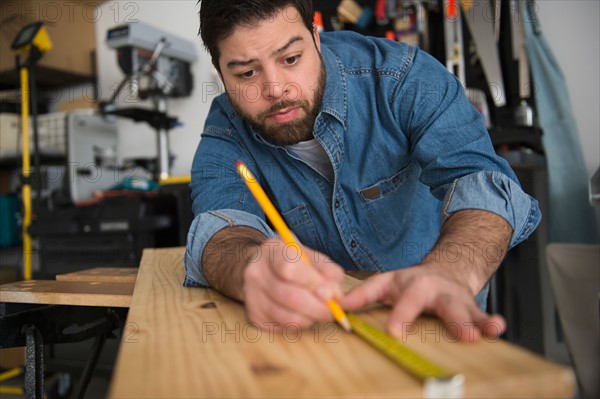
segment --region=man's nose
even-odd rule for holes
[[[264,79],[262,83],[262,93],[264,98],[271,101],[279,99],[285,95],[285,91],[286,84],[284,74],[280,73],[276,70],[272,70],[264,74]]]

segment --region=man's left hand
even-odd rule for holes
[[[387,272],[374,276],[355,288],[341,300],[342,307],[349,311],[358,310],[369,304],[380,303],[388,305],[393,308],[387,323],[387,328],[390,334],[396,337],[400,337],[408,324],[415,322],[418,316],[424,313],[437,316],[448,326],[453,326],[447,330],[456,339],[461,341],[476,342],[483,336],[491,338],[495,338],[502,334],[506,328],[505,320],[499,315],[490,315],[480,310],[467,284],[457,280],[455,276],[434,264],[425,263],[415,267]]]

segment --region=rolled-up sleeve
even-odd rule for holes
[[[243,226],[254,228],[270,238],[276,236],[271,228],[260,218],[253,214],[238,210],[232,209],[223,209],[201,213],[195,217],[188,232],[185,256],[185,275],[184,286],[201,287],[210,287],[209,283],[203,275],[201,259],[205,251],[210,240],[217,232],[226,227]]]
[[[482,171],[456,179],[448,190],[444,199],[443,212],[444,222],[452,213],[462,210],[471,209],[484,210],[497,214],[506,220],[513,227],[513,233],[510,244],[510,249],[527,238],[535,230],[541,219],[541,214],[536,200],[524,192],[518,184],[503,173],[496,171]]]

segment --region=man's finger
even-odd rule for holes
[[[345,273],[343,268],[329,258],[323,256],[319,258],[319,261],[313,264],[316,269],[329,280],[341,283],[344,279]]]
[[[443,321],[447,329],[447,334],[457,340],[468,342],[476,342],[480,340],[481,334],[479,322],[485,314],[479,310],[474,302],[469,298],[458,298],[454,296],[445,296],[438,299],[438,305],[435,312],[439,318]]]
[[[337,264],[335,262],[325,255],[316,251],[310,249],[306,249],[308,257],[311,259],[313,267],[321,274],[327,283],[321,288],[330,291],[331,297],[338,299],[343,296],[342,283],[343,283],[345,274],[343,268]]]
[[[477,309],[478,312],[475,316],[476,323],[480,330],[482,335],[487,338],[494,339],[499,337],[505,332],[506,328],[506,322],[502,316],[498,315],[490,315],[480,311],[481,310]]]
[[[304,262],[300,257],[294,257],[283,256],[274,259],[268,264],[271,270],[271,273],[281,280],[286,282],[309,287],[313,289],[324,282],[324,277],[309,263]]]
[[[286,247],[280,256],[274,256],[268,264],[272,274],[282,281],[291,284],[306,288],[309,291],[317,293],[323,300],[327,300],[331,298],[337,298],[342,295],[341,284],[342,279],[331,280],[328,274],[324,274],[313,262],[314,256],[318,253],[302,246],[302,256],[297,247],[289,246],[282,242],[277,241],[277,245]]]
[[[300,328],[304,328],[308,327],[314,323],[314,321],[302,314],[289,309],[272,300],[266,295],[259,295],[252,301],[247,303],[247,307],[248,319],[262,327],[267,325],[277,331],[281,331],[292,325]]]
[[[404,290],[396,301],[393,308],[387,323],[388,332],[393,336],[400,338],[407,323],[413,323],[419,315],[423,313],[427,306],[429,299],[427,293],[421,290],[415,285],[413,285]]]
[[[366,306],[383,300],[391,282],[392,273],[384,273],[372,277],[354,288],[345,296],[340,301],[341,306],[347,310],[352,311],[358,310]]]
[[[279,282],[281,283],[273,284],[264,290],[265,296],[270,300],[268,301],[287,309],[291,312],[298,313],[311,320],[316,321],[330,321],[332,317],[324,300],[317,296],[312,292],[303,287],[292,284]]]

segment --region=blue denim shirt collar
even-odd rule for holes
[[[321,46],[321,52],[327,74],[325,90],[321,107],[321,112],[327,113],[331,115],[335,118],[346,128],[347,112],[348,107],[347,102],[348,98],[347,93],[347,84],[346,79],[343,73],[343,66],[340,59],[327,47]]]

